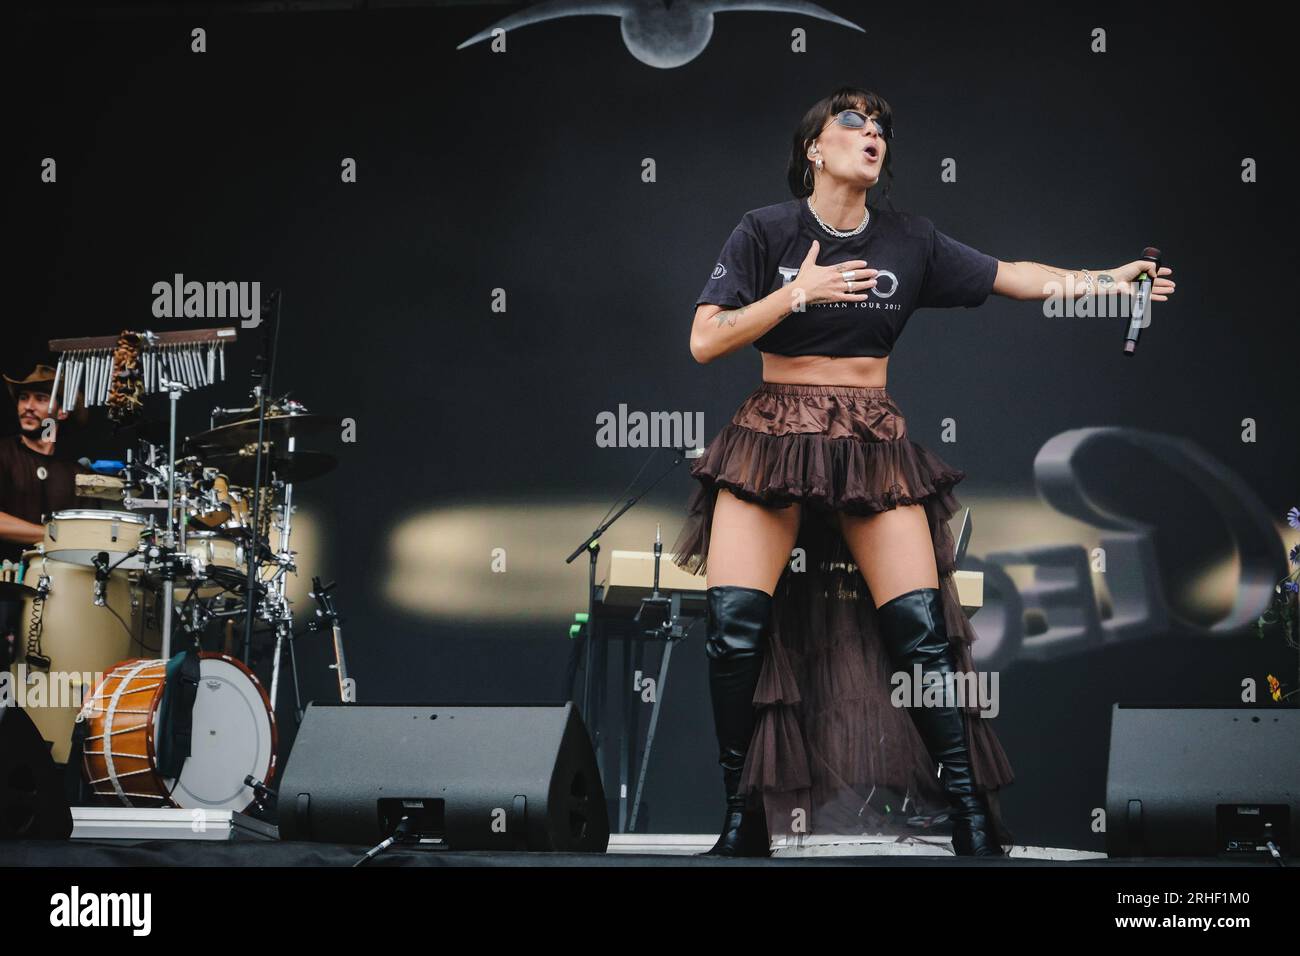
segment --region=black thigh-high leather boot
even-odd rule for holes
[[[773,597],[760,589],[738,586],[719,586],[706,589],[708,607],[706,649],[712,707],[726,792],[726,811],[721,834],[713,848],[701,855],[742,856],[770,856],[770,846],[763,808],[749,809],[746,798],[737,791],[755,722],[753,699],[762,665]]]
[[[966,733],[967,715],[956,706],[914,706],[907,709],[932,759],[941,764],[940,777],[951,808],[949,816],[953,824],[952,844],[956,855],[1003,856],[1004,852],[989,832],[988,811],[985,798],[975,790]],[[936,588],[918,588],[893,598],[878,609],[883,637],[895,668],[911,676],[914,664],[919,664],[927,681],[936,679],[945,682],[954,671],[941,601],[941,591]]]

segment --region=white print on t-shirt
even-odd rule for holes
[[[897,277],[892,271],[881,269],[877,271],[877,284],[870,292],[880,298],[889,298],[897,291],[899,283]],[[783,286],[790,283],[797,275],[800,269],[787,267],[777,267],[783,278]],[[888,282],[887,292],[881,285],[882,278],[887,278]],[[720,277],[720,273],[715,270],[714,278]],[[720,262],[718,268],[722,268]],[[726,274],[724,269],[722,274]]]
[[[862,301],[840,301],[816,303],[807,307],[811,310],[819,310],[841,308],[847,308],[866,309],[884,311],[899,311],[903,306],[899,303],[888,303],[866,300]]]

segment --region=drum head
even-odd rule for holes
[[[45,556],[50,560],[87,567],[93,567],[96,557],[102,552],[107,553],[109,565],[113,570],[139,570],[145,567],[145,559],[134,553],[134,548],[130,551],[115,550],[111,548],[91,548],[87,549],[69,548],[61,548],[56,550],[48,550]]]
[[[142,531],[147,525],[147,519],[135,513],[104,510],[72,509],[54,512],[48,525],[44,545],[45,556],[50,560],[90,567],[100,552],[107,553],[110,564],[114,569],[135,570],[145,566],[143,558],[134,553]]]
[[[200,679],[194,706],[191,753],[183,765],[179,780],[172,792],[172,800],[178,807],[242,811],[253,802],[255,793],[243,783],[247,775],[268,783],[274,767],[275,736],[272,717],[261,687],[248,671],[233,661],[219,656],[204,656],[200,663]],[[168,779],[166,786],[171,789],[174,782]]]

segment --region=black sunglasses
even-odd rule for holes
[[[851,109],[841,111],[832,118],[834,122],[851,129],[863,129],[869,120],[874,125],[878,134],[887,140],[892,140],[894,134],[892,122],[870,117],[860,111]]]

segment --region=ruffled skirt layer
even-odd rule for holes
[[[953,535],[948,522],[960,507],[951,489],[966,475],[907,437],[905,419],[884,388],[763,383],[750,395],[690,469],[698,482],[688,505],[688,515],[673,550],[675,563],[691,572],[706,571],[713,510],[718,488],[768,508],[800,503],[803,513],[792,566],[783,573],[774,593],[772,629],[754,702],[758,715],[741,782],[742,791],[761,796],[773,840],[829,835],[887,834],[901,837],[938,835],[947,818],[947,805],[933,763],[906,709],[891,702],[893,666],[882,644],[876,606],[839,530],[838,514],[867,515],[914,503],[924,506],[934,547],[945,622],[957,673],[974,672],[970,646],[977,636],[957,597]],[[1015,842],[1002,820],[997,792],[1015,779],[988,717],[981,717],[977,701],[966,698],[967,734],[976,786],[987,796],[996,840],[1005,845]]]

